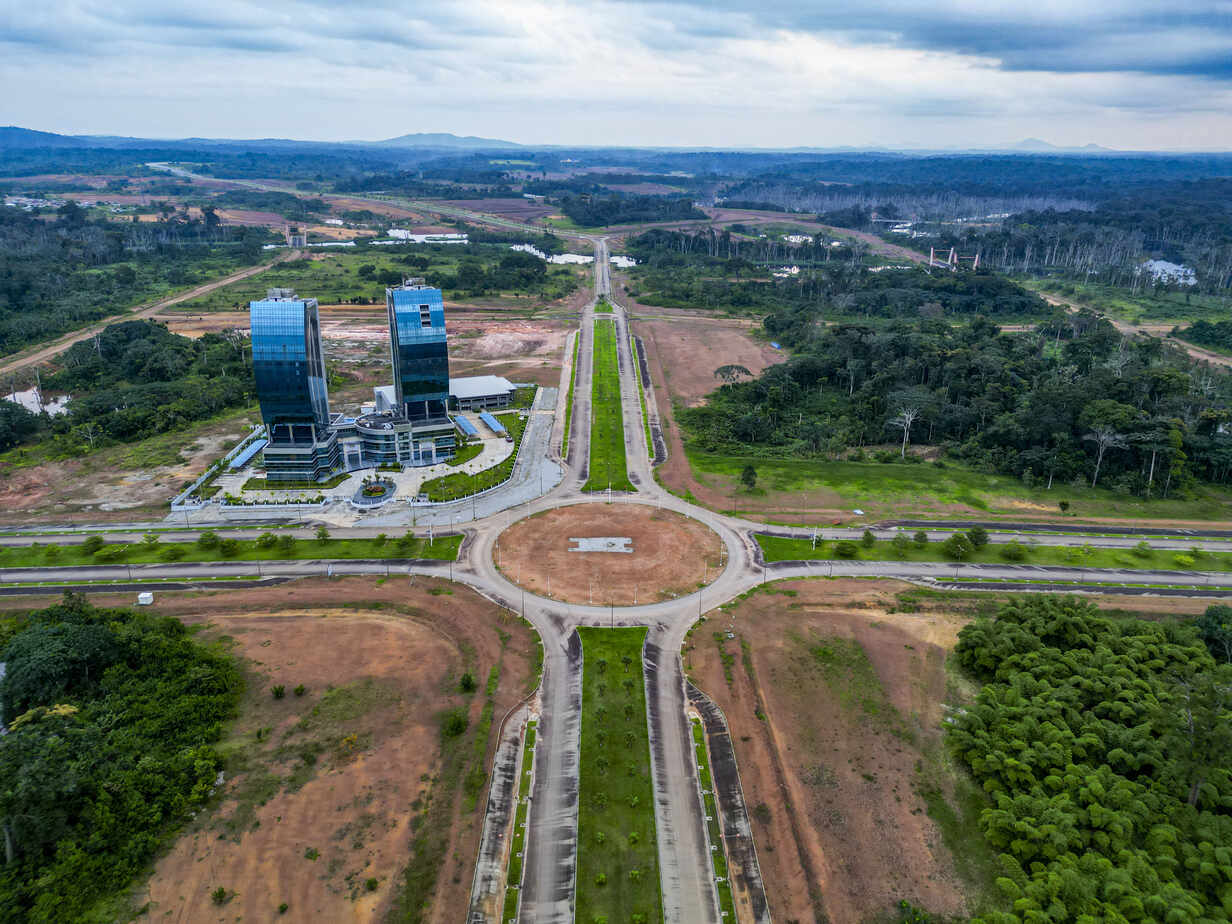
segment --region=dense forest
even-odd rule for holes
[[[235,189],[226,191],[209,201],[213,207],[255,210],[272,212],[294,221],[306,221],[315,214],[328,214],[330,209],[329,203],[319,198],[307,198],[283,192]]]
[[[246,359],[247,337],[208,334],[196,340],[170,333],[163,325],[143,320],[110,325],[93,338],[74,345],[58,358],[59,371],[43,379],[44,391],[71,394],[66,413],[51,418],[46,425],[63,454],[83,453],[115,442],[130,442],[175,429],[252,400],[254,385]],[[23,436],[32,435],[27,419],[23,417]]]
[[[981,619],[961,630],[955,654],[959,665],[983,685],[973,705],[954,713],[946,733],[949,745],[990,798],[980,823],[988,842],[1000,853],[1001,875],[996,881],[1009,909],[976,920],[991,924],[1022,922],[1174,922],[1180,924],[1228,921],[1232,900],[1232,667],[1213,658],[1190,625],[1104,617],[1090,602],[1036,596],[1005,604],[995,619]]]
[[[796,349],[790,360],[742,382],[736,373],[702,407],[686,410],[680,417],[696,449],[784,456],[836,455],[850,448],[892,441],[904,457],[913,443],[931,444],[979,467],[1047,485],[1075,481],[1144,496],[1167,496],[1184,490],[1191,478],[1226,483],[1232,470],[1232,376],[1199,367],[1155,338],[1124,339],[1107,321],[1088,315],[1060,315],[1023,334],[1007,334],[982,316],[960,326],[933,318],[902,319],[880,327],[849,323],[822,325],[820,311],[806,307],[772,313],[763,322],[767,334]]]
[[[259,261],[265,234],[257,229],[224,228],[210,211],[199,220],[180,215],[156,222],[90,220],[85,211],[72,202],[63,205],[52,222],[13,208],[0,208],[0,355],[10,353],[120,311],[177,287],[190,285]]]
[[[745,241],[726,231],[676,232],[656,229],[629,239],[627,250],[640,262],[633,272],[635,286],[629,293],[647,302],[668,307],[696,307],[753,313],[799,311],[829,317],[890,318],[923,314],[972,316],[978,313],[996,317],[1042,318],[1055,312],[1038,296],[997,275],[986,273],[929,273],[920,268],[869,270],[860,264],[860,253],[849,248],[829,248],[820,240],[790,252],[782,241],[763,240]],[[770,270],[794,258],[799,274],[781,278],[768,278]]]
[[[595,196],[570,194],[560,198],[560,208],[565,215],[577,224],[586,227],[598,227],[633,222],[705,219],[707,214],[697,209],[690,198],[641,195],[623,195]]]
[[[28,615],[8,637],[1,658],[8,666],[0,694],[7,731],[0,744],[0,828],[4,834],[5,861],[0,873],[0,920],[52,922],[89,920],[96,903],[119,892],[144,868],[171,832],[211,795],[222,762],[213,747],[238,702],[242,679],[232,660],[193,641],[181,622],[149,613],[118,609],[95,609],[80,595],[67,595],[62,604]]]

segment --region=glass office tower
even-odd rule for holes
[[[410,279],[401,286],[387,289],[387,307],[391,336],[391,349],[397,407],[414,424],[448,421],[447,408],[449,389],[448,359],[442,290],[424,285],[422,279]]]
[[[340,466],[336,436],[331,429],[324,363],[316,299],[298,299],[290,289],[271,289],[266,299],[250,302],[250,323],[255,384],[269,443],[264,452],[268,478],[272,480],[295,481],[315,481],[330,474]]]

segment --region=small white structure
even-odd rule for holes
[[[1169,285],[1180,285],[1191,286],[1197,283],[1196,274],[1193,268],[1168,261],[1152,259],[1144,262],[1139,269],[1139,273],[1148,273],[1152,278],[1154,282]]]
[[[516,385],[501,376],[486,375],[470,377],[451,378],[449,387],[451,403],[459,410],[502,408],[510,406]]]
[[[576,544],[568,551],[577,552],[633,553],[631,537],[570,537],[570,542]]]
[[[137,598],[137,605],[145,606],[152,605],[154,601],[154,593],[146,591],[138,593]]]

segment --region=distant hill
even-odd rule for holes
[[[503,140],[469,136],[457,136],[450,133],[413,133],[374,142],[360,142],[367,145],[385,147],[419,147],[481,149],[503,149],[522,148],[520,144]]]
[[[11,126],[2,126],[0,130],[0,149],[63,148],[79,148],[89,145],[86,141],[75,137]]]

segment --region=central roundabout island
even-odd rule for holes
[[[575,604],[627,606],[659,602],[691,594],[715,578],[726,561],[721,538],[706,525],[677,513],[645,505],[595,503],[561,507],[520,520],[501,533],[493,550],[493,560],[507,579],[540,596]]]

